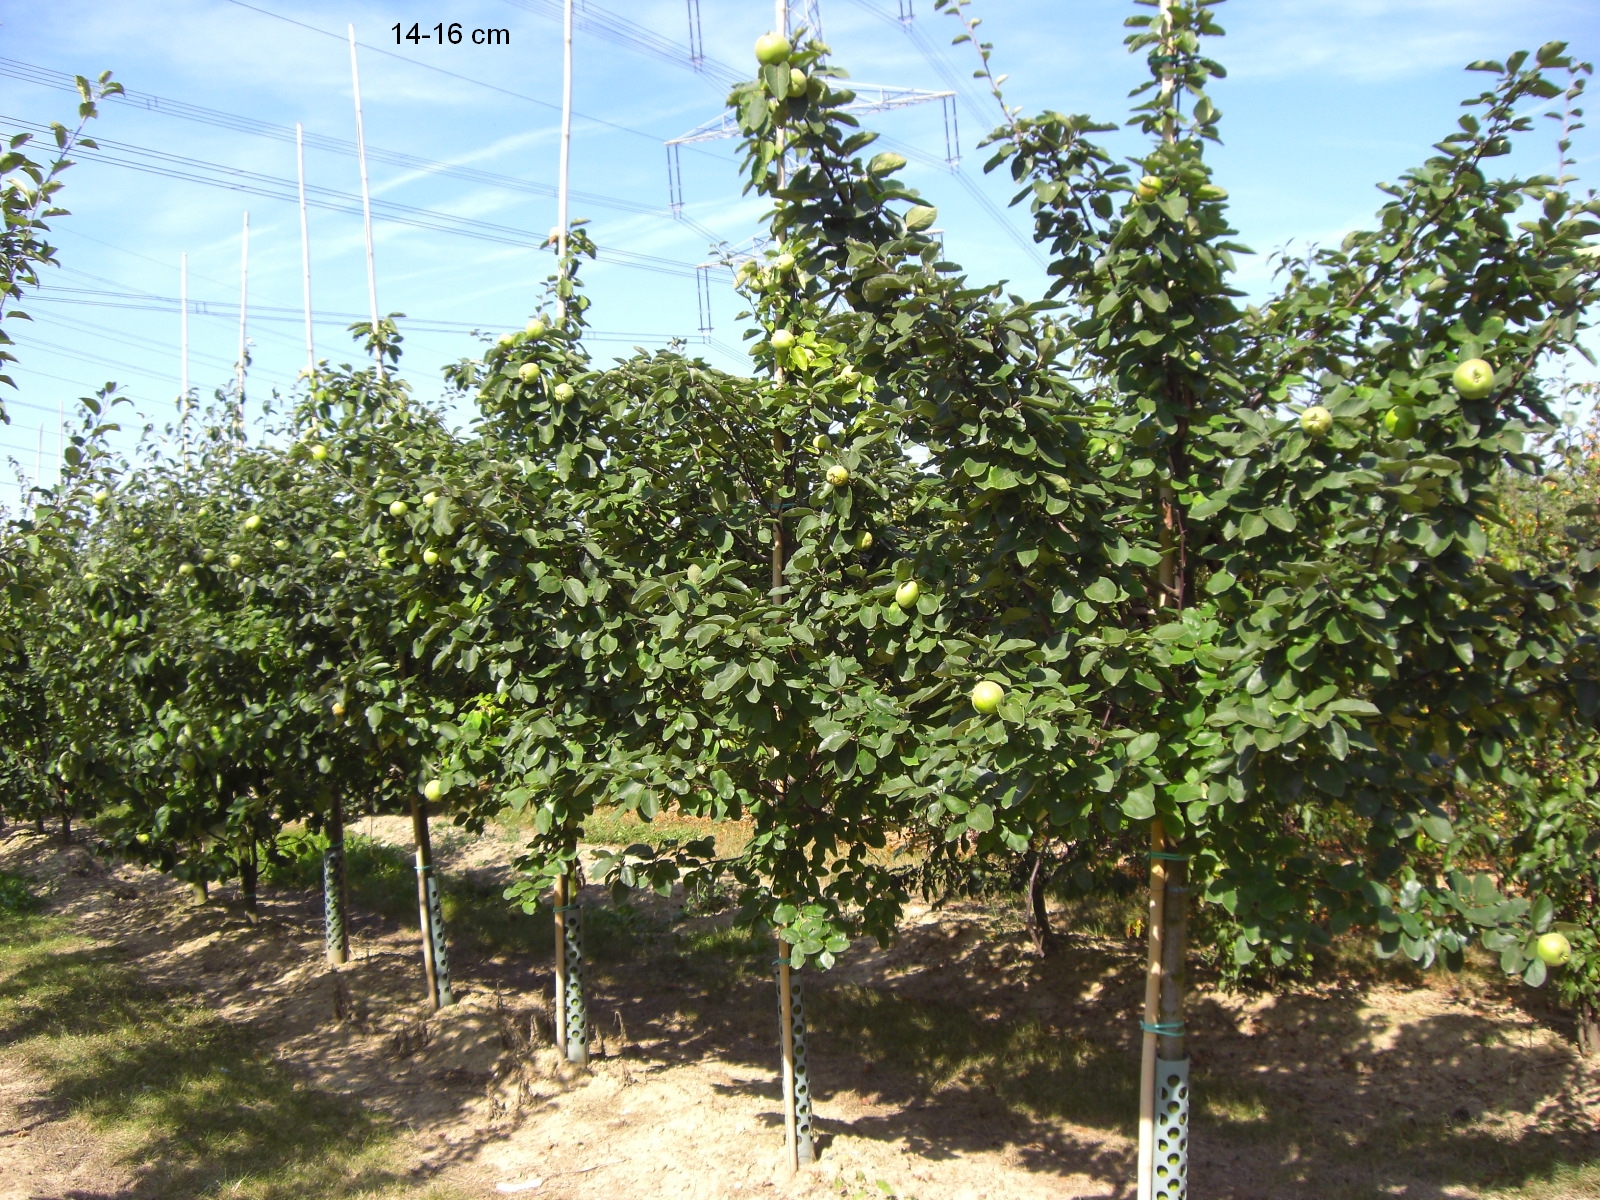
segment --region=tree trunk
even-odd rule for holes
[[[1045,870],[1046,856],[1042,850],[1037,849],[1031,852],[1032,864],[1028,889],[1027,929],[1036,955],[1042,958],[1048,956],[1053,947],[1053,932],[1050,924],[1045,889],[1048,881]]]
[[[1590,1058],[1600,1055],[1600,1009],[1591,1001],[1585,1000],[1579,1002],[1577,1013],[1577,1031],[1579,1048],[1582,1056]]]
[[[202,906],[208,903],[208,883],[204,879],[190,883],[193,903],[198,906]]]
[[[63,807],[61,811],[61,838],[63,845],[70,845],[72,841],[72,826],[70,809]]]
[[[253,919],[257,911],[257,897],[259,874],[256,840],[252,834],[247,841],[240,863],[240,894],[246,908]]]
[[[36,833],[40,836],[46,835],[46,827],[45,818],[42,814],[35,817],[35,827]]]

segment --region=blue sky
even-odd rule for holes
[[[140,95],[249,119],[243,128],[185,119],[157,105],[110,102],[92,132],[129,169],[87,154],[71,172],[56,235],[63,265],[16,334],[22,357],[0,453],[53,478],[58,410],[108,379],[123,382],[145,420],[170,421],[179,384],[178,256],[189,254],[189,296],[209,310],[191,315],[190,381],[204,392],[229,380],[236,352],[241,214],[250,210],[251,393],[290,388],[303,361],[299,216],[278,182],[295,180],[293,142],[248,131],[305,125],[307,182],[341,208],[360,190],[355,158],[315,142],[355,138],[346,23],[359,37],[365,122],[374,195],[434,229],[380,219],[376,228],[379,307],[408,313],[405,372],[422,396],[438,395],[441,366],[475,351],[468,329],[520,326],[537,303],[552,258],[531,245],[554,224],[561,77],[559,0],[456,0],[450,5],[288,0],[0,0],[0,129],[71,118],[73,98],[50,80],[108,69]],[[1214,161],[1244,241],[1260,253],[1242,263],[1241,285],[1258,294],[1268,285],[1267,253],[1288,243],[1329,242],[1368,220],[1381,198],[1373,186],[1422,160],[1484,78],[1462,73],[1465,62],[1563,38],[1586,60],[1600,56],[1600,5],[1587,0],[1233,0],[1218,11],[1229,35],[1213,48],[1231,72],[1213,93],[1226,118]],[[712,276],[710,341],[700,333],[693,265],[707,261],[710,234],[736,244],[758,231],[760,206],[741,195],[733,141],[702,143],[682,150],[683,220],[670,213],[665,142],[716,115],[726,91],[717,70],[749,71],[753,39],[772,25],[771,0],[699,0],[707,71],[690,68],[685,0],[579,0],[573,162],[574,211],[615,258],[586,268],[598,356],[681,337],[719,366],[740,368],[738,308],[726,274]],[[955,24],[915,0],[909,30],[894,19],[902,0],[820,0],[822,26],[837,63],[858,80],[934,90],[959,82],[960,178],[946,168],[946,110],[936,102],[867,119],[913,159],[906,178],[939,205],[949,253],[979,279],[1006,278],[1020,294],[1037,294],[1044,278],[1002,180],[984,177],[977,143],[999,114],[974,80],[971,48],[949,46]],[[1128,0],[974,0],[1012,104],[1120,119],[1144,67],[1122,49]],[[309,216],[318,357],[353,358],[344,323],[367,310],[360,216],[314,207]],[[459,45],[395,43],[394,24],[459,22],[468,34]],[[1554,123],[1541,121],[1515,164],[1526,171],[1554,168]],[[1588,184],[1600,155],[1600,124],[1577,135],[1577,172]],[[510,30],[510,45],[472,46],[473,28]],[[465,178],[398,162],[396,154],[465,169]],[[0,505],[16,501],[10,471],[0,471]],[[248,195],[216,184],[242,183],[274,194]],[[618,37],[611,15],[633,23],[632,36]],[[1111,144],[1132,153],[1138,142],[1118,134]]]

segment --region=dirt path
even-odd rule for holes
[[[920,1200],[1019,1200],[1129,1196],[1139,947],[1127,939],[1073,937],[1045,964],[1031,958],[1015,916],[971,906],[915,915],[890,951],[858,945],[835,971],[810,980],[820,1164],[794,1179],[781,1170],[782,1124],[776,1073],[776,1010],[763,947],[684,952],[683,934],[717,929],[716,917],[683,922],[670,904],[640,905],[651,934],[630,954],[595,963],[591,982],[597,1056],[591,1073],[566,1069],[549,1045],[548,960],[452,950],[461,1003],[431,1017],[420,1002],[415,935],[379,918],[355,916],[353,963],[336,974],[322,965],[319,898],[266,890],[256,923],[225,902],[195,909],[173,881],[18,832],[0,843],[0,866],[42,880],[52,908],[166,994],[193,998],[248,1034],[305,1082],[399,1122],[418,1197],[432,1187],[460,1196],[524,1195],[568,1200],[892,1195]],[[1439,986],[1345,982],[1268,998],[1197,991],[1192,1008],[1198,1111],[1192,1157],[1193,1195],[1240,1200],[1393,1196],[1433,1198],[1511,1194],[1553,1200],[1600,1195],[1600,1101],[1600,1074],[1574,1058],[1557,1014],[1485,977],[1467,975]],[[0,1200],[136,1198],[147,1166],[42,1100],[42,1081],[0,1049]],[[444,870],[495,875],[509,856],[505,842],[441,840]],[[403,837],[401,822],[376,823],[374,837]]]

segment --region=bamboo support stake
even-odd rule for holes
[[[1137,1200],[1151,1200],[1153,1193],[1157,1036],[1153,1028],[1158,1023],[1162,977],[1166,868],[1165,860],[1154,856],[1164,851],[1165,844],[1164,829],[1159,819],[1151,823],[1150,895],[1147,922],[1148,959],[1143,1017],[1139,1128],[1139,1144]]]
[[[782,1087],[787,1157],[792,1171],[798,1171],[800,1165],[796,1114],[792,977],[789,959],[789,946],[779,937],[778,942],[779,953],[778,974],[780,1009],[780,1047],[782,1063]]]
[[[440,1003],[429,879],[433,869],[427,814],[424,803],[419,797],[413,796],[411,803],[416,859],[420,933],[422,942],[425,975],[430,1009],[438,1010]]]

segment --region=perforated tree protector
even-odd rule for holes
[[[432,934],[433,951],[439,1003],[441,1007],[453,1004],[453,993],[447,959],[445,934],[441,898],[436,873],[430,864],[426,874],[426,884]]]
[[[792,1004],[791,1008],[793,1041],[795,1108],[798,1161],[803,1165],[814,1161],[813,1122],[812,1099],[807,1065],[806,1024],[804,1005],[803,971],[792,971],[791,976]]]
[[[567,978],[565,995],[566,1007],[566,1048],[568,1061],[579,1065],[588,1063],[588,1025],[584,982],[585,962],[582,927],[582,907],[573,904],[567,911],[565,925],[565,951]]]
[[[1153,1200],[1187,1200],[1187,1146],[1189,1131],[1190,1091],[1190,1059],[1156,1062],[1157,1095],[1152,1180]]]

